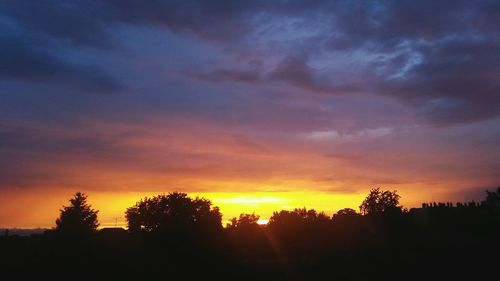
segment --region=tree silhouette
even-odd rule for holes
[[[222,226],[221,222],[222,216],[218,207],[212,207],[211,201],[203,198],[190,199],[186,193],[173,192],[166,195],[161,195],[142,199],[133,206],[127,209],[125,214],[127,221],[129,230],[135,232],[139,231],[152,232],[171,229],[190,229],[194,228],[203,229],[220,229]]]
[[[227,279],[255,279],[261,276],[273,280],[334,278],[364,280],[373,277],[374,271],[386,280],[395,275],[402,276],[410,270],[424,271],[423,280],[440,269],[447,275],[459,266],[474,269],[474,275],[486,268],[494,268],[496,260],[491,258],[491,254],[500,252],[498,240],[500,233],[500,209],[495,207],[500,200],[500,190],[487,192],[481,205],[474,202],[459,203],[455,207],[450,203],[423,204],[423,208],[415,208],[402,212],[397,191],[384,191],[377,188],[371,190],[361,205],[364,215],[349,208],[341,209],[330,218],[321,212],[304,208],[274,212],[267,226],[257,225],[258,215],[244,213],[233,219],[226,229],[221,228],[221,213],[207,199],[189,198],[187,194],[175,192],[141,200],[126,211],[130,231],[110,229],[91,235],[80,235],[97,229],[97,212],[87,204],[87,195],[76,193],[67,207],[63,207],[55,230],[29,236],[18,236],[18,231],[5,236],[0,235],[0,264],[16,273],[25,270],[53,269],[54,264],[67,272],[94,273],[91,269],[108,270],[123,267],[124,277],[166,274],[172,276],[206,278],[208,273]],[[389,265],[392,270],[376,271]],[[427,265],[421,266],[423,260]]]
[[[330,219],[325,214],[321,212],[319,214],[316,210],[312,209],[307,210],[306,208],[297,208],[292,211],[282,210],[278,212],[274,212],[270,219],[268,224],[271,228],[275,227],[288,226],[295,226],[305,224],[309,224],[311,223],[328,221]]]
[[[381,214],[386,212],[390,210],[401,209],[399,205],[399,201],[400,197],[397,193],[397,191],[381,191],[380,188],[371,189],[368,195],[359,207],[362,214],[366,215]]]
[[[79,235],[92,233],[96,231],[99,224],[97,219],[97,215],[98,211],[91,208],[91,205],[87,204],[87,195],[78,191],[70,201],[70,206],[63,206],[63,209],[60,210],[60,215],[56,222],[56,231],[67,234]]]
[[[227,228],[241,228],[258,227],[258,223],[257,223],[260,217],[259,215],[255,215],[255,213],[249,214],[243,213],[239,215],[239,218],[233,217],[227,225]]]
[[[488,207],[493,208],[500,208],[500,187],[498,187],[496,191],[490,192],[491,191],[486,191],[487,195],[486,199],[483,204],[484,204]]]
[[[337,213],[332,216],[332,220],[347,219],[360,216],[354,209],[349,208],[346,208],[339,210]]]
[[[235,217],[231,219],[230,223],[227,224],[226,230],[229,238],[233,247],[241,254],[248,258],[253,257],[254,259],[262,248],[262,242],[265,238],[264,233],[264,228],[257,223],[260,217],[260,216],[254,214],[254,213],[251,214],[241,213],[238,218]]]

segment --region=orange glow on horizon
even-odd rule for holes
[[[202,197],[212,201],[213,206],[218,206],[223,216],[223,227],[234,217],[238,217],[242,213],[254,213],[260,216],[259,224],[265,224],[275,211],[288,210],[304,207],[325,213],[330,216],[340,209],[349,208],[357,210],[369,189],[345,192],[320,191],[301,188],[304,183],[291,182],[278,185],[270,185],[250,183],[241,183],[231,182],[228,186],[234,187],[233,190],[247,190],[240,191],[197,192],[179,191],[186,192],[191,197]],[[42,193],[36,193],[30,190],[8,193],[0,197],[0,205],[3,210],[0,214],[0,228],[50,228],[55,226],[55,221],[62,206],[68,205],[68,201],[77,190],[71,191],[67,189],[52,189]],[[99,210],[98,217],[101,228],[108,227],[126,227],[126,222],[124,214],[127,208],[132,206],[141,199],[171,192],[177,189],[150,191],[108,191],[86,190],[80,190],[88,195],[88,202],[94,209]],[[400,185],[395,188],[380,186],[391,190],[397,189],[402,197],[401,204],[408,208],[419,206],[421,202],[435,201],[441,198],[449,198],[447,193],[440,194],[436,193],[431,197],[427,194],[418,191],[420,186],[408,186]],[[257,186],[268,186],[268,191],[251,191],[250,185]],[[464,197],[456,199],[460,202],[468,199]],[[205,185],[216,184],[207,181]],[[286,192],[284,186],[290,186]]]
[[[322,211],[330,215],[337,210],[348,207],[356,209],[365,196],[365,193],[355,194],[341,194],[325,193],[310,191],[300,191],[298,192],[221,192],[187,193],[191,197],[202,197],[211,200],[213,205],[219,207],[223,215],[223,225],[226,225],[232,217],[237,217],[242,213],[254,213],[260,216],[259,224],[266,224],[274,211],[288,210],[305,207],[309,209],[315,209],[318,211]],[[99,216],[102,227],[126,227],[126,222],[123,214],[126,209],[134,204],[142,198],[147,197],[151,197],[162,193],[153,193],[149,194],[139,193],[127,193],[123,194],[111,194],[89,195],[89,201],[96,209],[100,210]]]
[[[294,192],[219,192],[187,193],[191,197],[202,197],[211,200],[213,205],[219,207],[223,215],[223,226],[232,218],[237,217],[242,213],[254,213],[260,216],[259,224],[266,224],[274,211],[287,210],[304,207],[324,212],[330,215],[337,210],[348,207],[356,209],[364,197],[364,193],[354,194],[339,194],[308,191],[298,191]],[[59,209],[64,205],[68,205],[68,201],[72,194],[65,191],[46,199],[40,200],[39,195],[27,196],[17,200],[17,204],[29,205],[32,207],[15,217],[1,217],[2,221],[9,221],[0,227],[33,228],[50,228],[55,226],[55,221],[59,213]],[[99,210],[98,216],[101,228],[106,227],[127,227],[124,213],[127,208],[133,205],[142,198],[155,196],[164,192],[87,192],[89,205],[90,203],[94,209]],[[19,206],[3,206],[14,209]]]

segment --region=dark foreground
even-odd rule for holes
[[[217,280],[373,280],[387,279],[396,280],[449,280],[462,278],[498,280],[500,275],[498,270],[500,249],[500,219],[498,208],[488,208],[477,206],[432,206],[405,212],[388,213],[374,216],[349,215],[328,219],[291,220],[266,227],[242,223],[237,226],[208,232],[196,232],[175,228],[165,229],[155,233],[130,233],[122,229],[105,229],[92,235],[68,236],[53,232],[28,237],[12,236],[0,238],[0,266],[3,276],[15,275],[58,276],[66,279],[108,277],[115,279],[141,279],[156,276],[166,280],[189,280],[194,279]]]

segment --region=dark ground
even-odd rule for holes
[[[122,229],[105,229],[93,235],[79,236],[65,236],[52,231],[27,237],[17,236],[0,237],[0,268],[4,276],[14,275],[57,276],[68,278],[95,278],[99,276],[127,279],[158,277],[167,280],[188,280],[195,279],[218,280],[391,280],[429,280],[444,279],[499,280],[500,220],[498,210],[481,207],[453,207],[438,206],[412,210],[402,213],[339,218],[335,220],[295,223],[264,227],[249,225],[207,233],[192,233],[176,229],[155,233],[130,233]]]

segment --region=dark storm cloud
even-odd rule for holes
[[[361,88],[355,85],[345,84],[334,85],[330,82],[331,78],[321,74],[319,71],[307,65],[305,59],[300,57],[287,57],[282,61],[280,62],[270,75],[270,79],[275,80],[284,81],[301,88],[313,92],[335,94],[341,94],[359,91]]]
[[[98,42],[103,42],[103,32],[97,27],[89,28],[93,21],[89,20],[85,21],[78,20],[79,14],[73,8],[73,13],[59,8],[64,5],[35,2],[6,1],[0,4],[0,52],[0,80],[18,80],[26,82],[48,82],[68,88],[94,92],[111,92],[120,89],[120,83],[112,75],[107,73],[95,64],[83,61],[69,60],[67,52],[76,47],[73,43]],[[66,43],[70,40],[71,44]]]
[[[370,1],[370,3],[351,1],[337,1],[332,10],[332,32],[329,39],[330,46],[335,49],[356,48],[366,45],[379,50],[391,50],[406,40],[435,40],[449,35],[464,34],[491,35],[497,34],[497,25],[496,20],[500,14],[500,6],[497,1],[394,1]]]
[[[259,67],[255,67],[248,69],[240,69],[218,68],[208,71],[203,72],[195,71],[184,71],[181,73],[190,77],[211,82],[225,82],[258,83],[262,84],[266,83],[281,82],[313,93],[328,94],[342,94],[360,91],[362,88],[358,85],[343,83],[332,83],[332,77],[324,74],[319,70],[312,67],[307,64],[307,58],[299,56],[287,56],[282,60],[271,70],[266,72],[265,70]]]
[[[0,78],[25,81],[46,82],[50,82],[62,86],[81,89],[86,91],[99,92],[110,92],[118,90],[121,87],[117,81],[98,67],[91,64],[82,64],[67,62],[43,48],[26,43],[15,39],[0,35],[0,39],[3,43],[0,47]]]
[[[259,6],[258,2],[236,1],[152,1],[146,4],[142,1],[126,0],[96,1],[78,1],[51,0],[47,1],[5,1],[0,7],[0,11],[14,19],[27,29],[47,34],[57,38],[70,40],[78,44],[95,45],[109,45],[107,25],[115,23],[124,23],[134,25],[159,25],[168,27],[176,31],[189,31],[204,37],[226,38],[230,36],[239,36],[248,30],[249,26],[245,22],[246,15],[252,14]]]
[[[496,1],[373,1],[368,4],[363,2],[337,2],[331,13],[332,25],[325,33],[325,47],[336,51],[349,53],[353,50],[361,50],[368,55],[380,55],[381,59],[377,59],[367,65],[368,69],[374,69],[376,80],[362,82],[364,90],[378,94],[388,95],[415,107],[419,118],[427,123],[438,125],[450,125],[493,118],[500,115],[500,34],[498,30],[498,19],[500,15],[500,3]]]
[[[498,116],[500,107],[500,56],[500,41],[481,39],[477,40],[456,38],[418,48],[423,60],[401,77],[385,81],[386,88],[380,89],[381,93],[390,95],[418,107],[420,116],[433,123],[442,125],[480,120]]]
[[[177,31],[189,31],[201,36],[227,43],[251,35],[262,25],[268,24],[273,18],[288,17],[306,18],[311,22],[316,17],[325,21],[314,41],[300,44],[300,51],[318,56],[318,43],[325,53],[332,51],[350,56],[354,50],[366,54],[366,71],[373,74],[369,79],[347,84],[336,82],[333,73],[325,73],[308,65],[308,57],[299,57],[289,54],[270,72],[267,81],[282,81],[311,92],[333,94],[364,91],[393,97],[415,107],[418,115],[424,122],[439,125],[449,125],[492,118],[500,114],[499,82],[500,64],[498,53],[500,42],[497,20],[500,16],[500,4],[494,1],[375,1],[368,3],[348,1],[314,1],[277,1],[262,3],[240,4],[206,1],[191,1],[181,5],[173,2],[166,2],[156,7],[138,8],[137,16],[124,17],[127,10],[134,10],[132,1],[120,7],[115,19],[135,23],[161,24]],[[215,82],[232,81],[251,83],[264,82],[257,72],[223,68],[216,68],[196,77]],[[372,60],[373,55],[381,58]],[[177,9],[169,9],[173,4]]]
[[[50,37],[69,41],[74,44],[97,45],[104,45],[108,43],[106,34],[100,13],[101,9],[99,2],[75,1],[48,0],[46,1],[3,1],[0,5],[0,13],[6,18],[11,20],[20,27],[25,35],[34,34],[47,35],[46,40],[50,40]]]
[[[334,29],[326,45],[338,51],[360,49],[370,54],[378,54],[385,58],[368,65],[379,71],[377,75],[378,81],[363,85],[375,93],[386,95],[396,98],[415,107],[422,121],[437,125],[450,125],[496,117],[500,115],[500,59],[498,55],[500,48],[500,37],[497,20],[500,15],[500,3],[495,1],[381,1],[376,4],[369,5],[351,4],[340,7],[334,14]]]
[[[250,83],[284,82],[294,87],[321,94],[347,94],[360,91],[393,97],[414,107],[421,121],[439,125],[450,125],[496,117],[500,114],[499,82],[500,64],[497,54],[500,46],[498,23],[500,16],[500,5],[498,1],[373,1],[367,2],[339,1],[155,1],[147,3],[129,0],[95,1],[5,1],[0,4],[0,19],[7,31],[2,36],[0,55],[2,77],[40,81],[50,81],[75,86],[94,91],[107,91],[118,88],[117,82],[103,69],[92,64],[83,64],[67,60],[61,47],[69,48],[117,48],[113,37],[116,27],[131,26],[164,27],[182,36],[189,34],[204,42],[214,42],[229,49],[250,49],[258,45],[274,46],[269,42],[280,41],[287,49],[277,51],[283,59],[272,67],[259,71],[233,66],[217,65],[205,72],[191,71],[191,77],[216,82],[232,81]],[[309,59],[328,61],[332,53],[347,58],[355,56],[364,63],[358,70],[371,76],[346,83],[335,75],[343,69],[331,70],[313,67]],[[302,24],[290,25],[292,36],[284,31],[266,35],[281,19],[300,19]],[[305,57],[295,57],[294,52],[299,50]],[[304,33],[300,39],[286,39]],[[272,39],[278,35],[284,38]]]

